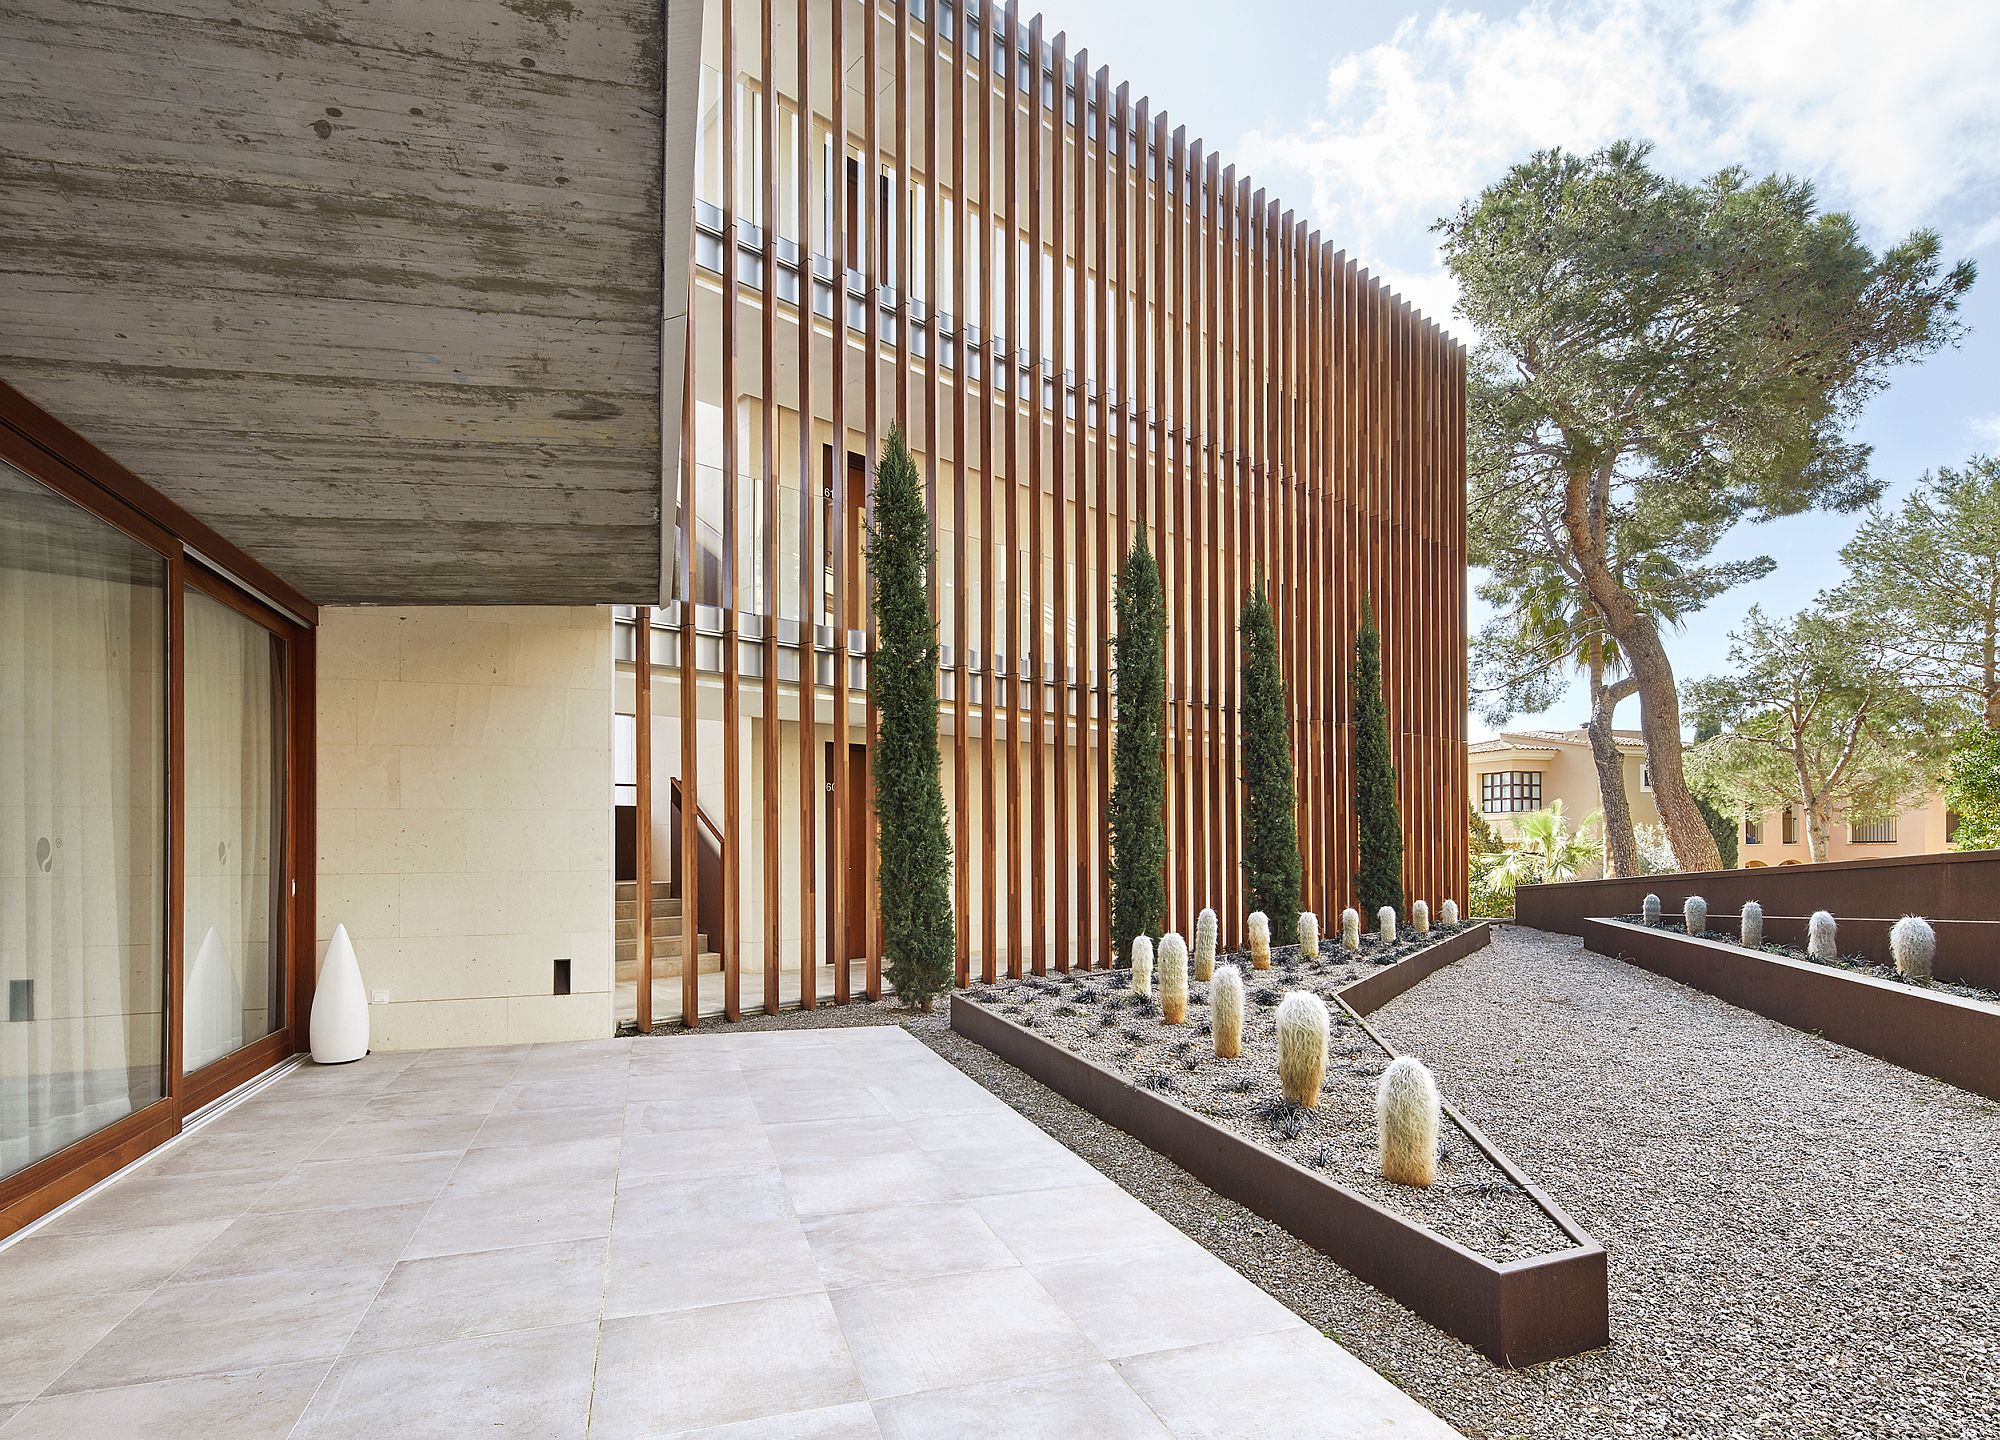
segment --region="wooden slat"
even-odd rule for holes
[[[1115,501],[1108,439],[1114,424],[1108,343],[1109,189],[1112,134],[1108,67],[1100,67],[1094,81],[1096,104],[1096,154],[1093,169],[1093,230],[1097,239],[1097,265],[1092,280],[1096,322],[1094,365],[1098,408],[1096,471],[1089,491],[1093,498],[1097,563],[1092,581],[1095,610],[1091,656],[1096,734],[1092,753],[1097,795],[1094,815],[1100,827],[1108,824],[1111,779],[1112,715],[1110,704],[1110,592],[1114,575],[1109,514]],[[1094,964],[1117,964],[1120,958],[1111,953],[1109,865],[1102,847],[1096,862],[1090,946]]]
[[[636,977],[634,1026],[643,1034],[652,1027],[651,1002],[654,962],[653,958],[652,881],[654,862],[651,832],[653,812],[651,746],[652,725],[651,608],[638,607],[634,622],[635,658],[635,832],[634,841]]]
[[[1054,98],[1053,130],[1050,140],[1049,208],[1051,261],[1051,365],[1054,381],[1050,444],[1052,579],[1051,683],[1049,690],[1053,724],[1053,910],[1051,939],[1058,971],[1069,971],[1073,958],[1070,775],[1070,645],[1068,484],[1066,306],[1074,290],[1068,279],[1066,214],[1070,197],[1066,191],[1070,79],[1066,69],[1066,36],[1059,32],[1051,43],[1050,72]]]
[[[848,793],[849,703],[848,590],[848,478],[847,371],[850,297],[848,259],[852,235],[866,233],[850,213],[847,173],[851,158],[846,105],[847,52],[843,0],[831,0],[829,29],[832,215],[833,327],[831,342],[831,433],[823,464],[824,485],[828,498],[828,529],[832,568],[832,712],[826,884],[830,890],[829,958],[833,969],[833,1001],[838,1005],[848,1002],[851,953],[848,943],[848,868],[859,862],[849,851],[848,806],[856,801]]]
[[[954,568],[953,637],[954,873],[956,908],[956,983],[969,983],[972,920],[969,743],[971,668],[969,657],[968,605],[972,584],[968,570],[969,513],[968,508],[970,331],[966,320],[967,242],[970,219],[967,178],[966,63],[968,24],[961,9],[954,24],[951,49],[953,161],[952,287],[954,358],[953,425],[954,449]]]
[[[873,524],[875,482],[883,436],[881,424],[881,316],[886,280],[883,269],[890,252],[890,210],[880,199],[885,180],[880,133],[880,103],[871,90],[866,99],[864,189],[861,201],[868,220],[862,230],[867,242],[862,261],[866,298],[863,473],[865,490],[864,514],[867,527]],[[881,934],[872,761],[879,721],[872,685],[864,689],[864,763],[861,795],[850,802],[863,805],[864,989],[869,1000],[881,998]],[[874,609],[867,589],[873,583],[864,561],[866,531],[853,539],[864,588],[859,591],[866,653],[873,656],[876,636]],[[879,42],[881,19],[878,4],[867,0],[863,63],[871,86],[880,75]],[[897,191],[905,180],[899,155]],[[907,14],[907,4],[897,4],[898,13]],[[900,366],[899,386],[908,373]]]
[[[1089,530],[1096,492],[1089,463],[1091,426],[1090,419],[1089,348],[1087,237],[1092,233],[1089,92],[1089,52],[1081,47],[1074,58],[1071,80],[1075,156],[1073,168],[1075,228],[1072,293],[1074,446],[1072,531],[1074,674],[1071,684],[1077,739],[1074,828],[1079,850],[1064,878],[1075,894],[1069,944],[1077,964],[1089,970],[1097,961],[1090,941],[1094,866],[1102,860],[1102,841],[1091,825],[1096,745],[1092,729],[1092,671]]]
[[[738,303],[738,237],[736,233],[736,125],[725,123],[722,127],[722,567],[722,807],[728,822],[722,831],[722,988],[727,991],[742,962],[742,821],[742,691],[736,655],[736,486],[743,463],[736,444],[736,419],[742,407],[742,390],[736,368],[736,307]],[[739,63],[736,59],[736,0],[722,0],[722,103],[735,118]],[[680,973],[680,1022],[693,1029],[700,1020],[702,993],[698,966],[682,966]],[[691,810],[700,809],[700,790],[688,786],[681,802]],[[682,928],[697,928],[700,916],[686,914]]]
[[[998,795],[995,739],[997,670],[994,661],[994,492],[999,488],[995,476],[993,434],[997,358],[993,338],[995,229],[992,204],[993,80],[995,33],[989,18],[982,9],[975,69],[979,100],[979,191],[982,209],[979,261],[980,443],[980,564],[978,568],[981,616],[980,654],[982,794],[982,980],[990,984],[997,976],[998,942]]]
[[[799,136],[795,149],[800,266],[798,312],[798,379],[799,627],[798,734],[800,854],[799,880],[800,932],[798,965],[801,1007],[811,1009],[817,1004],[818,880],[816,835],[820,802],[817,703],[817,631],[822,605],[824,566],[816,480],[819,470],[814,432],[815,312],[812,243],[817,215],[812,182],[819,151],[814,139],[812,36],[812,0],[797,0],[797,68]],[[781,1001],[779,965],[775,959],[766,965],[765,1007],[775,1014]]]
[[[762,107],[761,188],[761,329],[760,376],[763,484],[760,559],[762,575],[760,774],[763,865],[759,907],[763,915],[762,972],[767,978],[775,972],[779,954],[779,791],[778,654],[777,519],[780,503],[776,427],[777,214],[778,206],[776,137],[778,125],[774,0],[760,0],[760,72]],[[741,1014],[741,965],[726,973],[725,1018],[735,1021]]]
[[[1029,268],[1028,374],[1027,378],[1029,447],[1026,492],[1029,509],[1029,611],[1025,646],[1026,721],[1031,731],[1028,884],[1022,887],[1029,895],[1025,941],[1032,973],[1047,972],[1046,918],[1048,914],[1047,769],[1045,713],[1047,646],[1044,636],[1043,416],[1044,358],[1043,306],[1046,298],[1043,276],[1044,139],[1042,18],[1034,16],[1027,31],[1028,86],[1027,249]]]
[[[1005,484],[1000,490],[1006,509],[1004,528],[1005,622],[1004,626],[1006,794],[1005,798],[1006,876],[1000,892],[1006,897],[1007,976],[1018,979],[1023,972],[1024,944],[1022,908],[1025,887],[1022,860],[1022,692],[1019,515],[1024,500],[1020,456],[1020,239],[1021,177],[1018,92],[1019,38],[1016,0],[1005,0],[1002,9],[1000,92],[1005,109],[1004,155],[1005,181],[998,194],[1006,196],[1000,227],[1004,256],[1005,286],[999,335],[1005,341],[996,357],[996,392],[1005,408]]]

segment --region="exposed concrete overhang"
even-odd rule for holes
[[[685,296],[685,237],[663,236],[662,216],[688,183],[667,175],[668,131],[667,9],[661,0],[283,0],[272,6],[216,0],[21,0],[0,8],[0,375],[319,602],[653,602],[662,590],[662,266],[681,265],[666,293]]]

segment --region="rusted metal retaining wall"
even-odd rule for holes
[[[1991,1098],[2000,1099],[2000,1008],[1851,972],[1617,920],[1597,918],[1584,921],[1584,942],[1591,951],[1625,960],[1756,1013]]]

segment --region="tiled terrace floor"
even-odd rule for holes
[[[1454,1432],[899,1029],[861,1028],[376,1056],[350,1067],[296,1070],[0,1256],[0,1436],[245,1437],[648,1436],[818,1437],[1447,1436]]]

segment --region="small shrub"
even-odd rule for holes
[[[1358,911],[1351,907],[1341,911],[1342,944],[1345,949],[1351,952],[1358,952],[1360,948],[1360,923]]]
[[[1275,1019],[1280,1083],[1285,1099],[1305,1108],[1316,1107],[1325,1075],[1329,1034],[1329,1012],[1323,999],[1307,991],[1292,991],[1279,1005]]]
[[[1740,943],[1745,949],[1760,949],[1763,944],[1763,913],[1760,903],[1748,900],[1742,907],[1740,919]]]
[[[1708,908],[1705,899],[1699,896],[1689,896],[1684,900],[1683,907],[1684,930],[1688,936],[1697,937],[1706,932]]]
[[[1412,1056],[1397,1057],[1384,1071],[1377,1089],[1378,1152],[1382,1176],[1393,1183],[1421,1187],[1433,1184],[1437,1159],[1440,1104],[1436,1083],[1429,1069]]]
[[[1270,931],[1268,918],[1262,911],[1252,912],[1248,918],[1248,946],[1253,970],[1269,970],[1271,963]]]
[[[1411,923],[1413,932],[1419,936],[1429,935],[1431,928],[1431,919],[1429,906],[1426,901],[1418,900],[1411,903]]]
[[[1244,1002],[1244,990],[1240,971],[1233,965],[1223,965],[1215,971],[1210,993],[1214,1034],[1214,1054],[1220,1058],[1233,1058],[1241,1055],[1241,1038]]]
[[[1831,913],[1822,910],[1814,912],[1809,921],[1807,951],[1808,957],[1816,961],[1829,962],[1838,958],[1836,921]]]
[[[1296,1141],[1303,1132],[1308,1119],[1308,1110],[1287,1097],[1265,1101],[1256,1108],[1256,1115],[1271,1125],[1274,1131],[1287,1141]]]
[[[1319,928],[1317,916],[1310,911],[1301,911],[1298,918],[1298,947],[1299,957],[1303,959],[1316,959],[1319,954]]]
[[[1151,996],[1152,987],[1153,946],[1149,937],[1141,935],[1134,937],[1131,947],[1131,993],[1143,998]]]
[[[1459,910],[1455,900],[1446,899],[1441,905],[1439,911],[1439,923],[1446,927],[1456,927],[1459,922]]]
[[[1212,908],[1204,908],[1200,912],[1197,919],[1193,957],[1193,979],[1207,984],[1213,976],[1217,941],[1217,917]]]
[[[1936,946],[1935,930],[1927,921],[1915,915],[1906,915],[1895,923],[1890,932],[1890,944],[1896,970],[1904,978],[1914,984],[1925,986],[1932,984]]]
[[[1159,946],[1160,986],[1160,1002],[1162,1018],[1166,1024],[1179,1026],[1185,1022],[1188,1002],[1189,956],[1184,940],[1177,932],[1163,936]]]
[[[1138,1082],[1141,1087],[1158,1092],[1172,1091],[1175,1087],[1175,1081],[1170,1073],[1163,1071],[1151,1071],[1140,1078]]]
[[[1642,903],[1642,923],[1649,927],[1659,926],[1661,916],[1661,903],[1658,895],[1648,893]]]
[[[1395,945],[1397,938],[1397,920],[1395,908],[1391,906],[1382,906],[1378,913],[1378,932],[1381,942],[1385,945]]]

